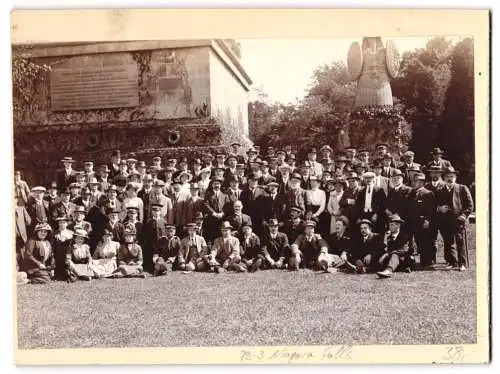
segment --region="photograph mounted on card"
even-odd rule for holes
[[[17,364],[152,364],[156,363],[295,364],[394,363],[485,363],[489,361],[489,174],[489,22],[487,10],[234,10],[119,10],[15,10],[12,14],[13,140],[15,235],[14,261],[15,319],[15,355]]]

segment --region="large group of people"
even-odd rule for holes
[[[443,156],[443,151],[436,147],[422,165],[414,161],[414,152],[408,151],[396,159],[389,153],[387,144],[377,144],[374,151],[350,148],[336,154],[329,145],[307,150],[300,160],[289,145],[281,149],[253,147],[244,152],[236,142],[227,153],[205,154],[199,159],[162,159],[157,156],[149,160],[123,159],[119,150],[114,151],[108,163],[96,166],[91,160],[83,162],[83,171],[75,170],[76,161],[71,157],[64,157],[49,186],[30,186],[23,180],[21,171],[15,171],[16,229],[16,253],[19,283],[46,283],[52,280],[73,281],[102,278],[159,276],[171,271],[246,272],[269,269],[297,270],[303,268],[326,272],[374,273],[380,278],[390,278],[397,271],[436,270],[438,232],[443,237],[445,269],[466,270],[468,265],[466,226],[473,209],[473,201],[469,188],[457,182],[458,171]]]

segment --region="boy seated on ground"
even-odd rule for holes
[[[300,267],[315,270],[327,270],[319,268],[319,261],[323,264],[333,261],[328,253],[328,244],[320,235],[315,233],[316,221],[309,220],[305,222],[304,234],[299,235],[291,247],[291,255],[289,261],[289,270],[298,270]]]

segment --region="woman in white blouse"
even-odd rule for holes
[[[123,209],[120,215],[120,220],[124,220],[127,215],[127,208],[133,207],[138,209],[138,221],[143,223],[144,206],[143,202],[141,198],[137,197],[138,187],[137,183],[129,183],[126,188],[126,192],[127,196],[123,202]]]
[[[106,277],[111,277],[113,273],[117,268],[117,253],[120,246],[118,242],[112,240],[113,233],[107,228],[106,228],[103,233],[102,240],[98,244],[93,255],[93,260],[91,264],[91,268],[97,277],[101,278]]]
[[[336,179],[332,179],[327,182],[328,198],[327,207],[327,211],[330,218],[328,231],[330,235],[334,234],[336,230],[336,219],[343,214],[343,209],[347,202],[346,197],[344,197],[344,191],[347,187],[347,182],[342,178],[338,178]]]
[[[315,176],[310,176],[310,181],[311,189],[306,191],[306,219],[310,219],[320,223],[321,218],[326,206],[326,196],[325,191],[320,189],[321,181]]]

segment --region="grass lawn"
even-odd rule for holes
[[[360,275],[315,273],[310,271],[289,272],[279,271],[262,271],[252,274],[170,273],[164,277],[141,279],[108,279],[70,284],[58,281],[47,285],[24,285],[18,287],[18,340],[20,349],[44,348],[199,346],[253,345],[422,344],[463,344],[476,342],[476,308],[474,235],[472,231],[469,235],[471,268],[467,272],[445,271],[398,273],[390,280],[378,280],[374,274]]]

